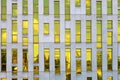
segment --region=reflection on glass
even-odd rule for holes
[[[23,49],[23,72],[27,72],[28,70],[28,49]]]
[[[71,54],[70,56],[71,51],[70,48],[66,48],[65,51],[65,57],[66,69],[66,80],[71,80]]]
[[[92,49],[91,48],[87,48],[86,51],[86,62],[87,68],[86,66],[87,70],[88,71],[92,71]]]
[[[55,20],[54,23],[54,41],[55,43],[59,43],[60,41],[60,21],[59,20]]]
[[[1,44],[2,46],[6,46],[7,42],[7,32],[5,28],[2,28],[1,31]]]
[[[54,53],[55,57],[54,55],[55,61],[55,74],[60,74],[60,48],[55,48]]]
[[[50,66],[49,68],[50,59],[49,61],[50,56],[50,52],[49,48],[45,48],[44,51],[44,71],[49,71]]]

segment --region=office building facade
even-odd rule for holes
[[[0,0],[0,5],[1,3],[0,9],[1,13],[0,18],[0,76],[0,80],[119,80],[120,78],[120,0]]]

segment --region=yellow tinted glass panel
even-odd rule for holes
[[[81,42],[81,21],[80,20],[76,20],[76,42]]]
[[[71,51],[70,48],[66,48],[65,51],[65,55],[66,67],[66,77],[69,75],[71,75],[71,54],[70,56]],[[68,78],[68,80],[69,80],[69,79]]]
[[[7,5],[6,7],[7,3],[6,5],[6,0],[1,0],[1,20],[6,20],[7,16],[6,13],[7,15]]]
[[[86,41],[87,43],[91,42],[91,22],[92,21],[88,20],[86,22]]]
[[[39,74],[39,66],[34,66],[34,74]]]
[[[55,20],[54,23],[54,42],[59,43],[60,41],[60,21],[59,20]]]
[[[86,15],[90,15],[91,13],[91,0],[86,0]]]
[[[50,51],[49,48],[45,48],[44,51],[44,71],[49,71],[49,61],[50,63],[49,59],[50,55]]]
[[[39,44],[34,44],[34,48],[33,46],[34,50],[34,63],[38,63],[39,61]]]
[[[96,14],[97,17],[102,17],[102,1],[97,1],[96,7],[97,11],[96,9],[97,16]]]
[[[2,46],[6,46],[7,42],[7,33],[6,29],[2,28],[1,31],[1,44]]]
[[[81,57],[81,48],[76,48],[76,57]]]
[[[12,23],[12,42],[15,43],[16,43],[18,39],[18,35],[17,24],[17,20],[13,20]]]
[[[49,23],[44,23],[44,33],[45,35],[49,34]]]
[[[107,0],[107,14],[112,14],[112,0]]]
[[[113,78],[114,77],[110,76],[106,79],[109,80],[113,80]]]
[[[28,44],[28,37],[24,37],[22,38],[23,40],[23,46],[27,46]]]
[[[102,80],[102,51],[97,51],[97,79],[100,80],[98,79]]]
[[[28,70],[28,49],[23,49],[23,72],[27,72]]]
[[[118,42],[120,42],[120,19],[118,22]]]
[[[82,69],[81,68],[81,60],[76,60],[76,73],[79,74],[80,74]]]
[[[1,80],[7,80],[7,78],[1,78]]]
[[[65,0],[65,20],[70,20],[70,0]]]
[[[28,21],[27,20],[23,20],[22,24],[23,28],[22,31],[23,29],[22,34],[28,34]]]
[[[102,48],[102,21],[101,20],[97,20],[97,48]]]
[[[108,20],[107,23],[107,27],[108,29],[112,29],[112,20]]]
[[[120,74],[120,55],[118,58],[118,74]]]
[[[108,65],[107,63],[107,69],[110,71],[112,71],[112,48],[108,48],[107,51],[107,61]]]
[[[12,63],[16,64],[17,62],[17,48],[13,48],[15,49],[12,49]]]
[[[109,31],[107,33],[107,45],[112,45],[112,33],[113,32]]]
[[[80,4],[81,0],[75,0],[75,6],[78,7],[79,7],[81,3]]]
[[[13,17],[17,17],[17,3],[12,3],[12,15]]]
[[[23,15],[27,15],[28,13],[28,0],[22,0],[23,4],[22,2],[22,13]]]
[[[59,48],[55,48],[54,52],[55,56],[54,55],[55,61],[55,74],[60,74],[60,49]]]
[[[44,14],[49,14],[49,0],[44,0]]]
[[[92,71],[92,49],[88,48],[86,50],[86,61],[87,65],[86,63],[87,67],[87,71]]]
[[[71,30],[66,28],[65,31],[65,45],[68,45],[69,47],[71,40],[70,31]]]
[[[59,18],[60,16],[60,8],[59,3],[60,5],[59,1],[54,1],[54,16],[55,18]]]

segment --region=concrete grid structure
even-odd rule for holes
[[[1,13],[0,20],[0,60],[0,80],[120,80],[120,0],[0,0],[0,5],[1,3],[0,9]]]

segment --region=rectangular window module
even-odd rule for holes
[[[7,80],[7,78],[1,78],[1,80]]]
[[[59,18],[60,16],[60,5],[59,1],[54,1],[54,16],[55,18]]]
[[[60,74],[60,48],[55,48],[54,50],[54,54],[55,56],[54,55],[55,61],[55,74]]]
[[[118,58],[118,74],[120,74],[120,55]]]
[[[15,64],[17,63],[17,48],[13,48],[12,51],[12,63]]]
[[[92,31],[91,32],[92,28],[91,30],[92,27],[91,24],[92,26],[91,21],[92,20],[87,20],[86,23],[86,42],[89,43],[92,41],[92,36],[91,38],[92,33],[91,35]]]
[[[76,74],[81,74],[82,69],[81,66],[82,68],[81,64],[81,60],[76,60]]]
[[[112,0],[107,0],[107,14],[110,15],[112,14]]]
[[[44,23],[44,35],[48,35],[49,33],[49,23]]]
[[[18,31],[17,20],[12,20],[12,43],[17,43],[18,39]]]
[[[112,29],[113,28],[112,24],[113,24],[112,20],[107,20],[107,29]]]
[[[7,16],[7,3],[6,2],[8,1],[4,0],[1,0],[1,20],[6,20]]]
[[[91,15],[91,0],[86,0],[86,15]]]
[[[7,30],[4,28],[2,28],[1,31],[1,46],[6,46],[7,44]]]
[[[88,71],[92,71],[92,49],[91,48],[87,48],[86,51],[86,70]]]
[[[65,28],[65,44],[66,46],[70,46],[71,44],[71,35],[70,28]]]
[[[120,19],[120,9],[118,9],[118,16]]]
[[[81,48],[76,48],[76,58],[80,58],[81,56]]]
[[[120,20],[118,20],[118,42],[120,42]]]
[[[97,51],[97,80],[102,80],[102,51]]]
[[[12,80],[17,80],[17,78],[12,78]]]
[[[32,80],[39,80],[39,78],[38,77],[34,77],[34,79]]]
[[[102,48],[102,21],[101,20],[97,20],[97,44],[96,42],[97,46],[96,44],[97,48]]]
[[[23,80],[28,80],[28,78],[23,78]]]
[[[28,49],[23,49],[23,72],[27,72],[28,70]]]
[[[113,53],[112,48],[108,48],[107,51],[107,67],[108,71],[112,71],[112,62],[113,58],[112,57]]]
[[[120,7],[120,0],[118,0],[118,7]]]
[[[112,76],[108,76],[107,80],[113,80],[113,77]]]
[[[96,13],[97,15],[96,16],[100,18],[101,16],[102,18],[102,1],[97,1],[96,6],[96,10],[97,8]]]
[[[6,49],[1,49],[1,72],[6,72],[6,70],[7,58],[6,59],[7,54]]]
[[[70,20],[70,0],[65,0],[65,20]]]
[[[80,20],[76,20],[76,42],[81,42],[81,21]]]
[[[12,3],[12,17],[17,17],[18,13],[17,7],[17,3]]]
[[[92,80],[92,77],[87,77],[87,80]]]
[[[110,46],[112,45],[112,31],[108,31],[107,34],[107,45]]]
[[[39,74],[39,66],[34,66],[34,74]]]
[[[55,20],[54,23],[54,41],[55,43],[59,43],[60,41],[60,21],[59,20]]]
[[[24,35],[28,35],[28,20],[23,20],[22,23],[22,34]]]
[[[23,15],[27,15],[28,13],[28,0],[22,0],[22,13]]]
[[[45,48],[44,51],[44,71],[47,72],[50,70],[50,52],[49,48]]]
[[[44,14],[47,15],[49,14],[49,0],[44,0]]]
[[[33,48],[34,56],[34,63],[39,63],[39,44],[33,44]]]
[[[66,71],[66,80],[71,80],[71,49],[70,48],[66,48],[65,51],[65,59]]]
[[[80,7],[81,3],[81,0],[75,0],[75,7]]]
[[[22,40],[22,45],[24,46],[28,46],[28,37],[23,37]]]
[[[18,68],[17,66],[12,66],[12,74],[17,74]]]

